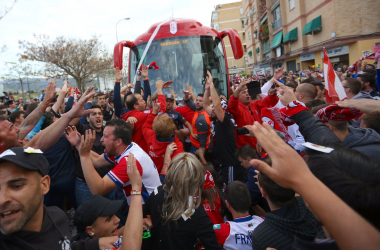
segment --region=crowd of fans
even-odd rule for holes
[[[0,107],[0,249],[240,249],[378,249],[380,245],[380,100],[380,59],[376,66],[369,64],[358,65],[359,72],[349,72],[346,67],[337,71],[348,99],[326,104],[325,83],[322,69],[308,69],[301,72],[284,72],[283,68],[277,70],[271,75],[254,76],[253,79],[233,78],[229,96],[219,95],[209,71],[205,77],[204,93],[193,93],[190,86],[184,91],[183,103],[177,101],[172,81],[150,83],[148,67],[143,66],[135,84],[122,84],[123,75],[119,69],[115,69],[115,86],[112,92],[94,92],[91,86],[82,94],[74,93],[67,80],[57,96],[55,79],[48,83],[39,103],[31,98],[25,106],[22,99],[15,101],[11,93]],[[261,94],[252,97],[247,86],[252,79],[261,82]],[[156,93],[151,93],[151,84],[156,86]]]

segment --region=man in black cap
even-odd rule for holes
[[[48,193],[50,185],[50,177],[48,176],[49,164],[39,149],[15,147],[3,152],[0,156],[0,249],[66,249],[70,249],[70,241],[71,237],[65,213],[57,207],[47,207],[43,206],[43,195]]]
[[[94,195],[81,204],[76,211],[74,219],[74,223],[77,228],[79,233],[73,241],[83,240],[87,241],[91,239],[97,239],[103,237],[107,237],[112,238],[115,243],[119,238],[123,233],[124,226],[119,230],[117,229],[119,225],[120,219],[114,214],[119,210],[123,203],[123,200],[113,201],[109,200],[99,195]],[[93,242],[92,249],[99,249],[99,245],[97,240]]]
[[[29,148],[14,147],[3,152],[0,156],[0,250],[6,250],[45,249],[59,250],[80,249],[92,249],[86,247],[92,245],[94,240],[99,243],[99,249],[113,248],[112,247],[116,237],[107,237],[100,239],[94,239],[90,241],[82,241],[76,242],[70,245],[71,235],[65,213],[57,207],[45,207],[43,204],[43,196],[48,193],[50,185],[50,177],[48,176],[49,164],[39,149]]]

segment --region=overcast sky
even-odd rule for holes
[[[4,70],[4,63],[18,60],[17,54],[21,52],[18,47],[18,40],[28,40],[34,42],[33,34],[44,34],[48,35],[52,38],[63,35],[67,37],[76,38],[87,39],[94,35],[99,35],[101,40],[111,52],[116,42],[115,25],[121,19],[127,17],[132,18],[128,21],[121,21],[118,25],[118,34],[119,40],[134,40],[139,34],[143,33],[153,24],[167,19],[172,16],[172,8],[175,18],[193,18],[199,21],[204,25],[210,26],[211,15],[215,5],[232,2],[237,2],[233,0],[191,0],[185,1],[181,0],[140,0],[134,1],[128,0],[18,0],[11,11],[0,21],[0,47],[5,45],[9,48],[6,52],[0,55],[0,71]],[[5,7],[11,4],[13,0],[0,0],[0,13],[4,11]]]

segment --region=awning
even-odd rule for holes
[[[272,8],[271,12],[273,12],[280,4],[280,2],[279,2],[273,7]]]
[[[298,40],[298,32],[297,27],[287,33],[285,35],[283,41],[283,43],[292,41],[297,40]]]
[[[270,49],[274,49],[278,47],[278,45],[279,47],[282,41],[282,36],[283,32],[281,29],[281,31],[274,35],[272,44],[270,48]]]
[[[305,35],[310,34],[314,31],[320,31],[322,29],[321,20],[321,16],[318,16],[318,17],[314,19],[305,25],[304,29],[303,30],[302,35]]]
[[[260,48],[258,46],[255,51],[256,51],[256,54],[259,54],[260,50]]]
[[[252,51],[249,51],[248,54],[251,58],[252,56]]]

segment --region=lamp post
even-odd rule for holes
[[[116,32],[116,33],[117,43],[118,41],[117,28],[118,23],[123,20],[130,20],[130,18],[128,17],[126,18],[124,18],[118,21],[115,28]]]

